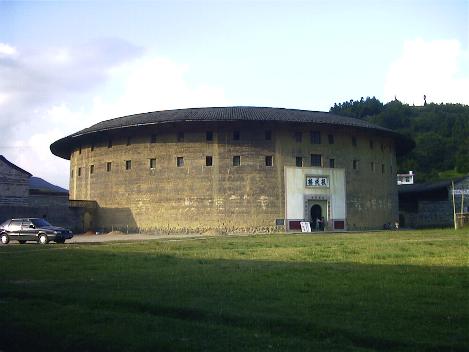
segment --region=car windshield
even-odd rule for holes
[[[53,226],[45,220],[43,219],[31,219],[31,221],[34,225],[36,227],[40,227]]]

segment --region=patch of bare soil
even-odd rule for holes
[[[113,231],[103,234],[104,235],[116,236],[117,235],[124,235],[126,234],[121,231]]]
[[[92,231],[88,231],[79,235],[82,235],[80,236],[85,235],[89,236],[92,235],[96,235],[96,232]]]
[[[208,230],[204,232],[203,231],[203,235],[208,236],[214,236],[221,235],[222,233],[221,231],[214,229],[210,229]]]

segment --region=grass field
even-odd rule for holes
[[[245,237],[224,237],[194,240],[60,245],[41,246],[36,244],[0,246],[0,351],[48,350],[53,351],[188,351],[311,351],[315,350],[338,351],[469,351],[469,310],[468,229],[459,231],[445,230],[306,235],[268,235]]]

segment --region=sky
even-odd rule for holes
[[[52,142],[101,121],[130,114],[169,109],[216,106],[262,106],[327,111],[336,103],[373,95],[385,103],[396,98],[404,103],[422,105],[425,94],[428,102],[469,104],[469,0],[296,1],[292,0],[184,1],[0,1],[0,155],[36,176],[68,189],[69,162],[53,155],[49,148]]]

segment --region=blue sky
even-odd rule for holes
[[[51,155],[47,147],[54,140],[102,120],[127,114],[154,110],[200,106],[246,105],[284,107],[326,111],[336,102],[374,95],[384,102],[397,98],[405,103],[421,105],[425,93],[428,101],[469,103],[469,1],[177,1],[84,1],[16,2],[0,1],[0,127],[15,136],[14,142],[0,142],[0,154],[36,175],[66,187],[68,183],[68,163]],[[51,167],[49,172],[36,165],[38,160]]]

